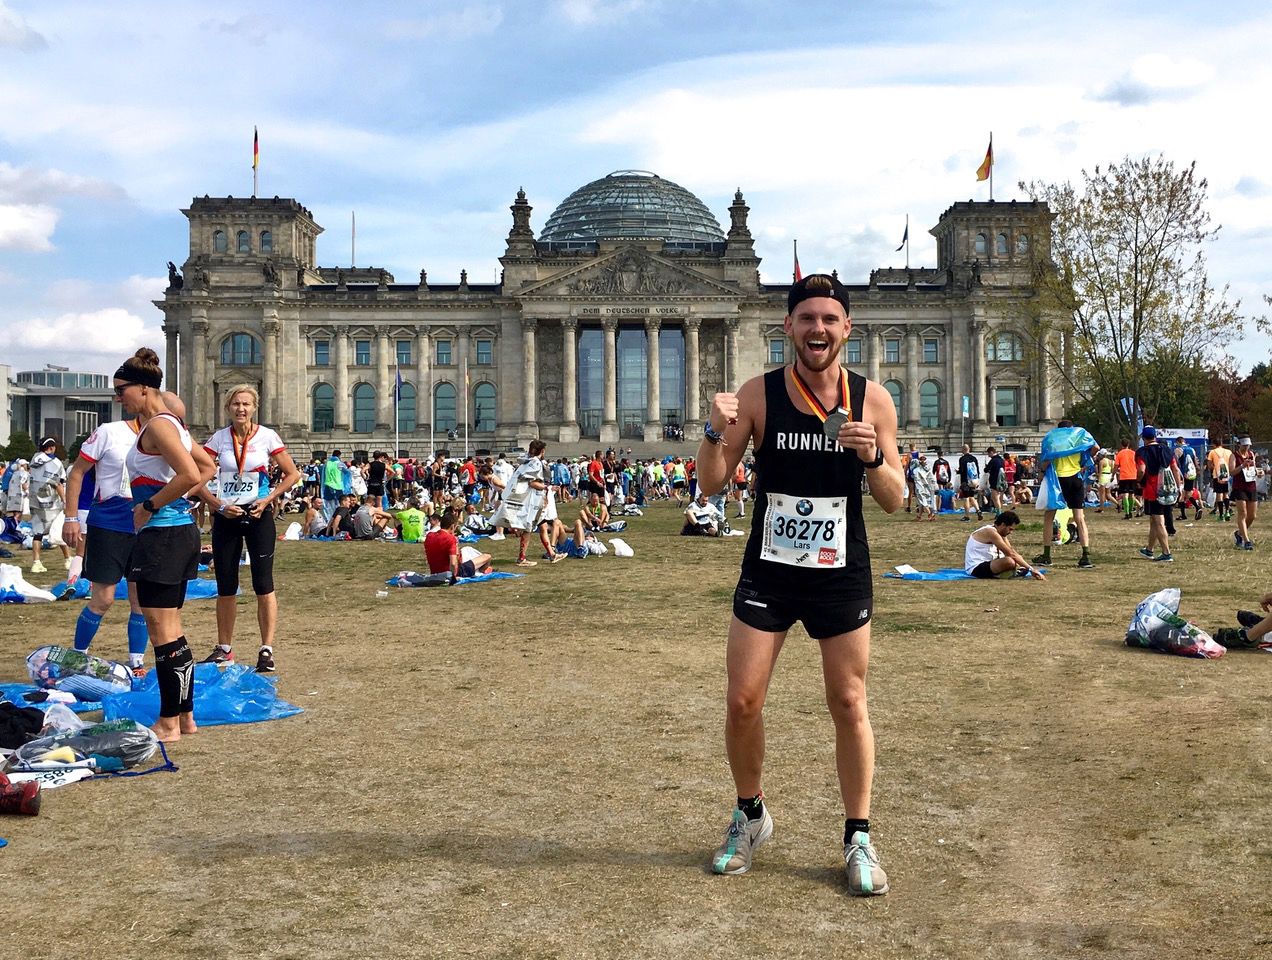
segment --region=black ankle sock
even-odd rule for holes
[[[869,819],[845,819],[844,843],[847,844],[851,841],[852,835],[857,832],[869,833]]]
[[[761,818],[763,814],[763,795],[760,794],[750,798],[737,797],[737,807],[747,816],[748,820],[757,820]]]
[[[184,634],[175,641],[154,647],[156,675],[160,694],[160,717],[167,718],[177,717],[181,713],[193,709],[193,657]]]

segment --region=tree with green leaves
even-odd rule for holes
[[[1136,418],[1121,405],[1121,398],[1135,398],[1146,422],[1180,426],[1199,425],[1205,417],[1205,375],[1202,369],[1214,354],[1242,336],[1241,302],[1230,299],[1226,286],[1218,290],[1209,279],[1204,251],[1219,232],[1206,209],[1208,182],[1196,175],[1195,162],[1181,169],[1164,157],[1131,159],[1082,174],[1082,184],[1020,183],[1030,200],[1047,202],[1054,215],[1049,261],[1036,263],[1037,296],[1028,319],[1036,341],[1067,380],[1080,408],[1101,412],[1095,420],[1131,433]],[[1067,328],[1072,362],[1064,362],[1052,333]],[[1181,396],[1193,399],[1187,406],[1179,404]]]
[[[19,430],[11,433],[8,444],[0,450],[0,457],[7,461],[18,458],[29,459],[34,456],[36,449],[34,440],[27,432]]]

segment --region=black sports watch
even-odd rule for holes
[[[885,461],[883,448],[877,447],[877,453],[876,458],[872,461],[864,464],[865,469],[873,469],[882,465]]]
[[[157,509],[150,498],[145,499],[141,505],[148,513],[153,514],[157,512]]]

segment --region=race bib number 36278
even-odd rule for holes
[[[845,564],[846,504],[845,497],[801,497],[769,492],[760,559],[811,569],[842,568]]]

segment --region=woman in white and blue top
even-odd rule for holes
[[[278,433],[255,422],[259,405],[259,393],[253,386],[241,384],[228,391],[225,408],[230,424],[215,433],[203,447],[218,464],[218,492],[215,496],[203,490],[200,494],[213,510],[212,547],[217,586],[217,645],[204,662],[221,663],[232,662],[240,557],[245,544],[248,552],[261,641],[256,668],[259,673],[275,671],[274,650],[277,615],[277,603],[273,577],[273,558],[277,540],[274,503],[301,480],[301,475]],[[275,463],[284,473],[276,488],[270,489],[270,467]]]
[[[191,455],[192,441],[183,421],[168,411],[161,393],[162,373],[156,352],[143,347],[114,373],[114,391],[126,413],[137,415],[141,428],[125,462],[134,503],[133,522],[137,535],[129,566],[128,579],[135,582],[137,598],[153,645],[161,709],[153,730],[162,742],[171,743],[196,730],[193,714],[193,658],[180,621],[187,581],[196,578],[200,539],[184,495],[211,478],[211,471],[202,472]]]

